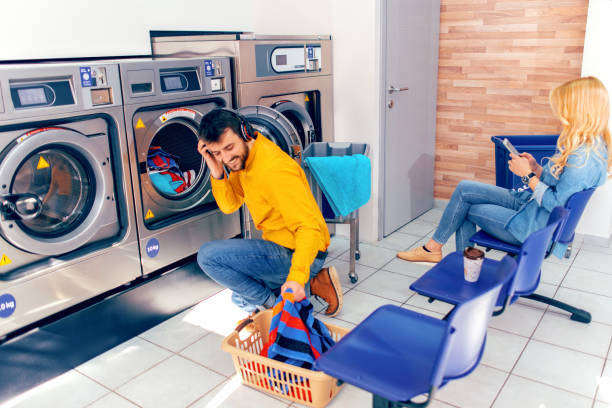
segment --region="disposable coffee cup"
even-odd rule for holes
[[[479,278],[484,258],[484,252],[476,248],[472,247],[469,247],[464,250],[464,279],[469,282],[477,282]]]

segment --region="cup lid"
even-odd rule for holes
[[[474,247],[468,247],[464,250],[463,254],[466,258],[475,260],[484,258],[484,252],[481,250]]]

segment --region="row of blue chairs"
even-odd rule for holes
[[[451,380],[466,376],[476,368],[484,351],[488,323],[492,315],[499,315],[520,297],[527,297],[570,311],[573,320],[589,323],[592,318],[588,312],[534,293],[539,283],[543,259],[550,255],[557,244],[570,244],[573,240],[575,228],[593,189],[573,194],[564,208],[559,206],[552,211],[546,226],[530,235],[521,246],[510,246],[480,231],[470,240],[489,249],[498,249],[509,253],[500,261],[484,259],[479,281],[468,284],[463,277],[463,255],[457,251],[448,255],[411,285],[412,290],[432,300],[439,300],[455,305],[444,319],[438,319],[392,305],[385,305],[375,311],[316,361],[315,367],[338,379],[373,393],[373,408],[425,407],[432,401],[437,390]],[[425,400],[419,402],[413,400],[418,396]]]

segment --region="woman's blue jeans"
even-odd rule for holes
[[[432,238],[439,244],[445,244],[454,232],[456,236],[456,251],[461,252],[470,244],[469,239],[476,231],[476,226],[478,226],[490,235],[505,242],[516,245],[522,245],[513,235],[504,228],[507,223],[518,211],[522,203],[507,189],[483,183],[472,181],[461,181],[457,186],[442,216],[439,224]]]
[[[234,304],[248,312],[253,312],[262,306],[272,308],[289,273],[293,252],[289,249],[269,241],[244,239],[230,239],[209,242],[204,244],[198,251],[197,260],[200,267],[205,273],[219,284],[232,290],[232,300]],[[326,259],[315,258],[310,269],[310,278],[314,277],[321,269]],[[305,287],[306,295],[310,296],[310,286],[308,282]]]

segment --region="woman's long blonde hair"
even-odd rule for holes
[[[610,105],[608,92],[602,82],[594,77],[584,77],[567,82],[551,91],[549,98],[553,111],[564,126],[557,143],[558,153],[551,160],[552,164],[551,169],[552,174],[558,177],[566,166],[569,156],[578,148],[585,144],[588,150],[593,150],[601,157],[601,143],[604,143],[608,153],[607,164],[608,172],[612,167],[612,144],[610,131],[608,125],[610,114]]]

